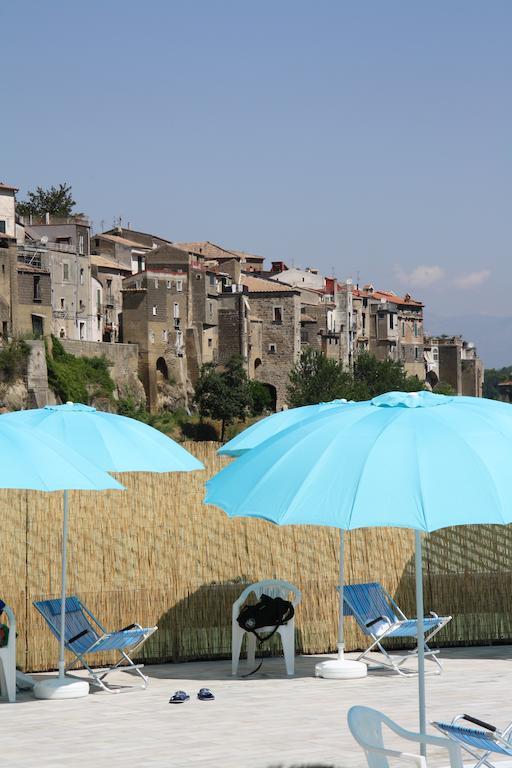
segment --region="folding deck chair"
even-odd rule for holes
[[[450,723],[440,722],[432,722],[433,726],[456,743],[476,761],[473,768],[484,766],[488,768],[499,768],[501,762],[496,764],[490,761],[490,756],[494,754],[512,758],[512,722],[502,731],[495,726],[466,714],[462,714],[455,717]],[[461,719],[479,727],[475,728],[459,725]],[[511,766],[511,762],[507,761],[506,765]]]
[[[134,664],[127,652],[133,653],[156,631],[158,627],[144,628],[137,624],[133,624],[118,631],[108,632],[76,596],[66,597],[65,608],[65,648],[76,657],[66,668],[66,672],[77,664],[82,663],[89,673],[89,683],[103,690],[110,692],[118,692],[122,688],[105,683],[106,676],[115,671],[135,672],[143,680],[142,689],[147,687],[148,679],[141,671],[143,664]],[[54,635],[60,642],[61,599],[50,599],[32,603],[43,617]],[[116,663],[110,667],[101,669],[92,669],[83,657],[87,655],[111,650],[120,651],[120,657]]]
[[[352,584],[344,587],[344,616],[353,616],[364,634],[372,639],[370,646],[357,658],[368,663],[374,663],[367,655],[379,650],[385,659],[377,664],[392,669],[403,677],[417,674],[416,670],[408,668],[405,663],[418,656],[418,647],[410,651],[404,656],[391,656],[381,643],[387,638],[417,638],[417,626],[416,619],[408,619],[393,599],[379,583]],[[435,663],[437,667],[436,674],[440,674],[443,668],[437,657],[439,651],[430,649],[428,643],[453,617],[440,617],[434,613],[424,619],[424,639],[425,657]]]

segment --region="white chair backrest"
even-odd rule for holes
[[[373,753],[367,750],[372,747],[384,748],[384,742],[382,728],[384,722],[387,718],[381,713],[376,710],[370,708],[359,706],[354,706],[349,710],[348,717],[348,722],[349,728],[353,736],[360,746],[365,750],[369,768],[389,768],[389,763],[385,755]]]
[[[301,591],[295,586],[288,582],[281,580],[267,579],[248,586],[243,591],[233,605],[233,615],[235,619],[238,614],[238,610],[246,601],[250,594],[254,594],[258,601],[263,593],[273,597],[280,597],[283,599],[289,599],[292,592],[293,597],[291,601],[295,608],[301,601]]]
[[[422,743],[444,748],[448,751],[451,768],[463,768],[462,758],[459,746],[454,742],[443,737],[415,733],[406,730],[382,713],[374,709],[362,706],[354,706],[348,712],[348,725],[353,736],[365,752],[369,768],[390,768],[388,756],[395,759],[392,765],[396,764],[396,758],[400,762],[401,757],[403,762],[407,756],[409,764],[416,764],[423,768],[427,768],[427,763],[425,758],[418,754],[420,744]],[[415,743],[417,751],[413,754],[409,752],[403,753],[393,749],[387,749],[384,744],[383,731],[384,725],[401,738],[407,741]]]

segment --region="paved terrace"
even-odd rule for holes
[[[151,679],[148,690],[112,695],[98,692],[84,699],[69,701],[38,701],[25,694],[15,705],[0,703],[2,763],[9,768],[79,768],[83,766],[99,768],[172,768],[208,766],[212,768],[287,768],[306,765],[360,768],[366,764],[345,723],[349,706],[362,704],[379,707],[406,728],[417,729],[417,681],[381,672],[371,673],[366,679],[350,681],[314,679],[314,664],[323,657],[297,657],[295,678],[285,678],[283,659],[266,659],[260,673],[249,679],[231,678],[229,662],[200,662],[146,667]],[[448,718],[463,710],[503,726],[512,716],[512,646],[444,649],[444,675],[427,679],[428,718]],[[178,688],[190,692],[191,700],[181,705],[168,705],[168,698]],[[210,687],[217,696],[215,702],[201,702],[194,697],[200,687]],[[446,766],[446,756],[433,750],[429,754],[429,766]],[[129,676],[117,675],[119,682]]]

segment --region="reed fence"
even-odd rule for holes
[[[70,493],[69,594],[78,594],[107,628],[119,628],[134,621],[160,627],[141,651],[146,662],[176,661],[230,656],[231,604],[246,584],[266,578],[283,578],[296,584],[303,590],[303,601],[297,613],[297,649],[308,654],[333,651],[336,643],[339,534],[335,529],[303,526],[277,527],[258,520],[230,519],[217,508],[203,506],[204,482],[228,461],[216,455],[216,443],[190,443],[185,446],[207,466],[206,472],[168,475],[134,474],[118,476],[126,488],[126,492]],[[510,558],[512,531],[510,527],[482,526],[443,530],[425,538],[425,609],[453,615],[454,619],[438,637],[441,644],[476,644],[512,639],[511,599],[512,573]],[[0,573],[0,597],[13,606],[18,622],[18,666],[27,671],[54,669],[58,645],[31,604],[33,600],[59,595],[62,506],[62,494],[0,491],[2,546]],[[346,581],[380,580],[403,607],[414,615],[414,575],[413,536],[410,531],[395,529],[366,529],[346,534]],[[350,618],[347,622],[347,648],[360,648],[363,641]]]

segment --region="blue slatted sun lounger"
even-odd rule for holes
[[[80,662],[89,671],[89,682],[100,689],[110,692],[116,692],[121,689],[105,682],[106,676],[114,671],[135,672],[143,681],[142,688],[146,688],[148,679],[141,671],[143,664],[133,664],[128,652],[132,654],[156,631],[157,627],[144,628],[136,623],[118,631],[108,632],[76,596],[66,597],[65,610],[65,648],[76,657],[66,668],[66,672]],[[54,636],[60,641],[60,629],[61,599],[51,599],[32,603],[43,617]],[[120,657],[117,662],[110,667],[94,671],[85,660],[86,655],[107,651],[119,651]]]
[[[408,619],[393,599],[383,588],[380,583],[369,583],[348,585],[344,586],[344,616],[353,616],[364,634],[371,638],[371,644],[357,659],[373,663],[368,654],[380,651],[384,659],[377,664],[392,669],[404,677],[418,673],[403,665],[418,655],[417,619]],[[432,651],[426,643],[451,620],[451,616],[443,617],[433,614],[424,618],[424,637],[425,657],[436,664],[437,675],[443,670],[437,657],[438,651]],[[391,656],[381,643],[387,638],[412,638],[417,640],[417,646],[405,656]]]
[[[440,722],[433,722],[432,725],[455,742],[477,761],[472,768],[480,768],[484,766],[488,768],[499,768],[500,763],[495,764],[489,760],[493,754],[512,757],[512,723],[502,732],[495,726],[466,714],[462,714],[455,717],[450,723]],[[462,719],[480,728],[474,728],[459,724]]]

